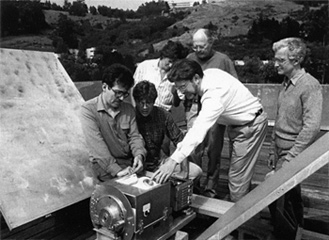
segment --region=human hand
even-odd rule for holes
[[[117,173],[117,177],[121,177],[132,174],[133,172],[133,171],[132,167],[126,167],[126,168]]]
[[[273,170],[269,172],[265,175],[265,180],[266,180],[270,177],[275,174],[275,170]]]
[[[169,177],[172,175],[175,168],[178,163],[172,159],[170,158],[168,158],[164,164],[160,166],[158,170],[152,175],[151,180],[153,180],[160,184],[165,182],[168,181]]]
[[[270,153],[267,161],[267,165],[269,169],[274,170],[276,167],[276,159],[275,155]]]
[[[137,173],[143,170],[143,164],[142,157],[143,159],[142,155],[139,155],[135,157],[133,162],[133,166],[132,167],[133,173]]]

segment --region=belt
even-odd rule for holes
[[[255,114],[255,118],[249,122],[245,124],[241,125],[231,125],[232,129],[233,128],[241,127],[247,125],[251,123],[259,116],[263,113],[263,109],[262,108],[258,110]]]

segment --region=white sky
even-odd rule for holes
[[[96,6],[102,5],[113,8],[116,8],[125,10],[129,9],[133,10],[137,10],[139,6],[146,2],[149,2],[153,0],[146,1],[148,0],[85,0],[85,4],[86,3],[88,7],[93,6],[98,7]],[[64,4],[64,0],[50,0],[51,3],[55,3],[58,5],[63,6]],[[69,2],[73,2],[75,0],[69,0]],[[46,1],[47,0],[42,0],[42,2]]]
[[[102,5],[113,8],[116,8],[125,10],[129,9],[136,11],[140,5],[141,5],[146,2],[152,2],[152,0],[85,0],[85,4],[86,3],[88,7],[93,6],[98,7],[96,6]],[[64,0],[50,0],[51,3],[55,3],[58,5],[63,6],[64,2]],[[193,0],[167,0],[168,3],[175,2],[188,2]],[[73,2],[75,0],[69,0],[69,2]],[[41,0],[43,2],[47,0]],[[195,0],[193,1],[197,1],[199,0]]]

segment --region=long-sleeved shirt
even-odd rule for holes
[[[205,70],[211,68],[217,68],[222,70],[230,74],[236,78],[238,78],[234,65],[230,58],[226,55],[217,51],[214,51],[214,53],[211,58],[205,60],[199,59],[195,53],[196,52],[190,53],[187,57],[187,59],[193,60],[199,63],[202,68],[202,70]]]
[[[198,93],[201,97],[202,108],[192,127],[188,132],[182,142],[178,144],[176,151],[172,154],[171,158],[179,163],[191,153],[203,140],[207,132],[215,122],[225,125],[243,125],[251,121],[255,118],[255,114],[262,108],[262,106],[258,98],[254,97],[250,91],[237,79],[226,72],[219,69],[208,69],[204,71],[204,75],[199,85],[199,91]]]
[[[274,130],[275,138],[281,139],[285,142],[290,142],[291,148],[286,156],[286,160],[289,161],[300,153],[313,142],[320,129],[322,110],[322,103],[323,99],[322,92],[322,88],[317,79],[304,71],[306,70],[302,69],[291,78],[284,82],[278,98],[278,107]]]
[[[163,108],[168,111],[172,108],[173,102],[174,97],[172,92],[174,91],[174,83],[171,83],[166,76],[162,80],[161,75],[161,70],[159,67],[159,63],[160,59],[152,59],[150,60],[146,60],[140,63],[135,71],[134,75],[135,85],[141,81],[146,80],[154,84],[157,90],[158,96],[155,102],[155,105]]]
[[[236,78],[238,78],[234,65],[230,58],[226,55],[217,51],[214,51],[214,53],[211,57],[211,58],[204,60],[198,58],[195,52],[189,54],[186,58],[192,60],[193,60],[199,63],[203,71],[210,68],[217,68],[222,70],[230,74]],[[191,100],[185,99],[184,102],[185,111],[189,111],[193,103],[198,103],[199,105],[198,109],[200,109],[199,96],[195,96],[197,97],[193,100]],[[178,96],[182,99],[184,99],[184,97],[180,92],[178,92]]]
[[[131,104],[122,102],[118,110],[114,115],[109,114],[105,107],[102,98],[102,93],[99,96],[84,103],[81,110],[81,122],[87,145],[89,152],[91,162],[96,162],[107,172],[114,176],[122,169],[120,162],[132,161],[132,158],[142,154],[145,160],[146,155],[146,150],[144,147],[144,141],[138,130],[136,121],[135,110]]]
[[[143,137],[145,141],[145,146],[147,151],[147,155],[146,162],[150,162],[158,164],[156,161],[160,160],[160,156],[161,146],[166,135],[173,142],[175,146],[183,139],[184,135],[175,122],[171,114],[163,109],[159,107],[154,106],[152,112],[146,118],[137,112],[136,116],[138,128]]]

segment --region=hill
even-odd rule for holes
[[[211,22],[212,24],[217,26],[219,32],[222,37],[232,37],[242,35],[246,35],[254,20],[255,20],[261,15],[281,21],[285,17],[293,15],[293,12],[301,10],[303,6],[292,2],[281,0],[266,0],[262,1],[258,0],[232,0],[230,1],[213,1],[210,4],[200,5],[193,8],[191,14],[184,19],[174,24],[174,26],[179,27],[184,26],[192,30],[190,32],[186,33],[181,36],[173,38],[172,40],[178,40],[188,45],[191,43],[191,37],[193,30],[203,27]],[[162,48],[166,41],[163,41],[153,46],[157,50]]]
[[[172,26],[180,27],[184,26],[191,30],[180,36],[173,38],[173,40],[179,40],[186,45],[189,45],[192,32],[194,29],[202,27],[206,25],[210,22],[218,27],[221,36],[230,36],[245,35],[253,22],[261,14],[267,17],[273,17],[278,20],[290,15],[295,11],[300,10],[302,6],[289,1],[277,0],[266,0],[262,1],[258,0],[243,0],[218,1],[214,0],[212,3],[195,6],[188,11],[192,12],[185,18]],[[5,47],[21,49],[38,49],[51,51],[52,48],[51,41],[48,36],[50,32],[45,32],[44,35],[34,36],[27,36],[7,37],[1,39],[1,47]],[[71,16],[66,12],[50,10],[46,10],[44,11],[46,22],[52,26],[56,25],[60,12],[66,15],[71,19],[80,23],[87,21],[93,26],[100,25],[104,28],[111,23],[113,19],[99,15],[88,14],[84,17]],[[160,49],[166,41],[163,41],[153,45],[155,50]],[[129,20],[133,21],[137,20]]]

